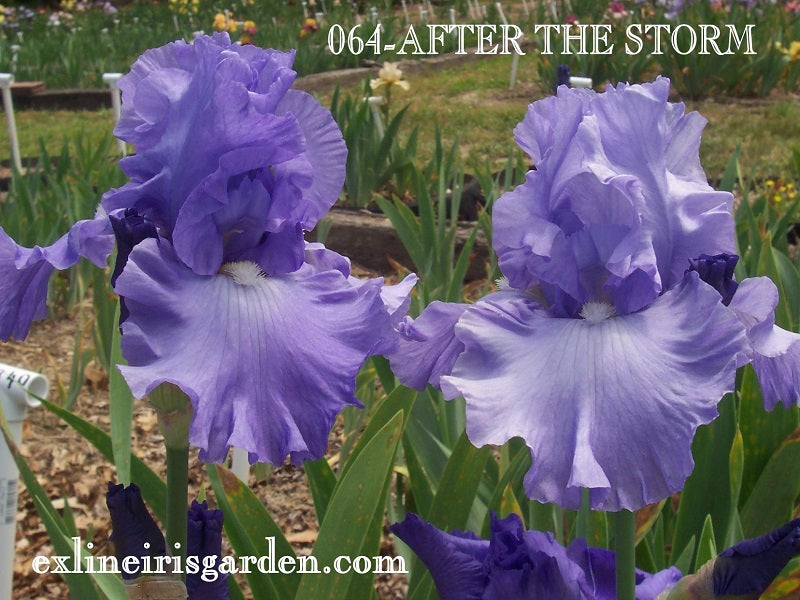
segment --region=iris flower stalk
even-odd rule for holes
[[[751,362],[758,375],[768,409],[780,401],[790,406],[800,401],[800,336],[774,326],[777,287],[763,276],[734,282],[735,246],[731,194],[711,189],[699,161],[700,135],[706,120],[669,101],[669,80],[661,78],[651,84],[610,86],[605,93],[559,87],[557,96],[534,102],[515,131],[516,140],[537,165],[522,184],[496,201],[493,212],[493,244],[504,276],[497,291],[471,305],[434,302],[416,319],[403,322],[404,339],[389,359],[400,381],[419,390],[429,383],[440,388],[448,400],[462,395],[466,401],[466,431],[473,445],[501,444],[518,435],[530,448],[533,463],[523,482],[531,499],[577,509],[585,492],[592,509],[618,512],[622,530],[630,532],[633,511],[679,491],[693,468],[691,445],[696,428],[715,419],[720,398],[734,389],[736,368]],[[621,553],[633,552],[632,536],[618,535]],[[619,560],[629,565],[625,579],[632,586],[631,561]]]

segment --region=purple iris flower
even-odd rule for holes
[[[743,541],[724,551],[714,560],[712,574],[713,587],[715,596],[761,595],[790,560],[800,553],[800,519],[796,519],[763,536]]]
[[[390,526],[391,531],[412,548],[429,569],[442,600],[487,600],[555,598],[562,600],[613,600],[615,596],[615,558],[613,552],[587,547],[584,538],[577,539],[564,549],[550,533],[525,530],[519,516],[512,514],[502,520],[492,515],[490,540],[483,540],[469,532],[445,533],[411,513],[404,521]],[[636,570],[636,600],[651,600],[681,578],[680,572],[674,567],[653,575]]]
[[[114,236],[109,219],[101,209],[93,220],[80,220],[72,226],[69,231],[50,246],[26,248],[16,244],[0,227],[0,340],[7,341],[11,336],[22,340],[28,335],[32,321],[45,318],[47,314],[46,299],[49,280],[55,269],[62,270],[75,266],[82,256],[103,269],[114,244]]]
[[[116,556],[124,579],[134,579],[138,572],[138,564],[129,570],[122,567],[124,559],[129,556],[141,558],[148,557],[167,556],[166,543],[163,535],[148,511],[141,496],[141,492],[136,484],[131,484],[127,487],[109,482],[106,500],[111,518],[112,528],[111,540],[114,544]]]
[[[197,556],[202,567],[200,573],[186,573],[186,584],[189,600],[228,600],[229,596],[227,585],[227,573],[210,576],[206,573],[204,578],[208,557],[215,557],[218,565],[221,553],[223,517],[222,511],[209,509],[205,500],[201,503],[193,501],[188,512],[187,551],[187,556]]]
[[[705,264],[718,255],[734,254],[732,195],[710,189],[699,161],[700,133],[706,121],[696,113],[685,114],[683,105],[668,103],[669,81],[662,77],[652,84],[611,87],[603,94],[560,87],[557,95],[531,104],[523,122],[515,130],[517,141],[537,165],[522,184],[495,203],[493,241],[503,275],[498,291],[471,305],[433,304],[415,321],[402,323],[404,338],[390,359],[401,381],[418,389],[429,383],[440,386],[446,398],[465,396],[467,407],[467,434],[474,445],[502,444],[516,435],[525,439],[534,460],[524,482],[529,497],[577,509],[583,489],[588,489],[592,508],[605,510],[636,509],[679,491],[693,467],[691,444],[696,428],[716,418],[718,400],[733,389],[736,368],[753,360],[767,398],[795,402],[800,358],[800,337],[773,326],[774,286],[764,277],[731,283],[732,264]]]
[[[164,381],[179,386],[191,400],[194,413],[189,440],[201,449],[202,460],[223,461],[231,444],[248,450],[251,459],[281,464],[288,453],[294,463],[324,455],[329,430],[341,407],[359,403],[354,396],[355,375],[368,355],[392,350],[394,329],[406,307],[414,276],[394,288],[384,288],[382,279],[361,281],[351,277],[349,261],[319,244],[307,244],[303,237],[336,201],[344,179],[346,150],[342,135],[329,112],[307,93],[289,89],[294,79],[293,54],[233,44],[225,33],[196,38],[192,44],[177,42],[145,52],[119,84],[123,94],[122,116],[114,134],[137,147],[135,155],[120,161],[131,182],[104,195],[103,206],[114,216],[124,210],[117,227],[122,269],[114,284],[129,314],[122,324],[122,349],[129,366],[120,368],[135,397],[143,397]]]

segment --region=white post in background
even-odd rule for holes
[[[556,4],[555,0],[548,0],[548,4],[553,18],[553,22],[556,23],[558,22],[558,16]]]
[[[231,470],[238,478],[246,484],[248,484],[249,478],[250,467],[248,455],[248,452],[242,448],[234,447],[233,450],[231,464]]]
[[[449,16],[450,24],[452,25],[456,25],[456,20],[455,9],[450,7],[449,12]]]
[[[524,11],[525,16],[529,16],[530,14],[528,6],[526,0],[522,0],[523,11]]]
[[[0,441],[0,599],[12,599],[13,576],[19,471],[8,446],[4,441]],[[27,415],[27,409],[39,406],[40,402],[27,394],[29,392],[42,398],[46,397],[49,387],[48,380],[40,374],[0,363],[0,403],[7,421],[13,442],[18,446],[21,442],[23,423]]]
[[[13,164],[17,171],[22,172],[21,154],[20,153],[11,90],[11,85],[14,81],[14,75],[0,72],[0,86],[2,93],[3,106],[7,123],[11,148],[11,156]]]
[[[21,49],[20,45],[16,44],[11,44],[10,49],[12,54],[11,59],[11,69],[12,73],[16,73],[18,58],[19,50]]]
[[[118,86],[119,79],[123,76],[122,73],[104,73],[102,78],[104,83],[109,86],[111,92],[112,106],[115,120],[115,124],[119,122],[121,113],[121,92]],[[127,152],[126,143],[122,140],[118,139],[117,142],[119,150],[122,156],[126,156]]]
[[[370,96],[367,101],[373,116],[376,129],[380,137],[383,138],[384,134],[384,127],[381,113],[379,108],[385,101],[384,96]]]
[[[514,89],[517,75],[519,60],[519,53],[513,52],[512,63],[510,71],[510,80],[509,89]],[[507,26],[508,23],[500,2],[496,2],[495,5],[503,25]]]
[[[406,4],[405,0],[401,0],[401,3],[405,21],[407,23],[409,22],[409,18]]]

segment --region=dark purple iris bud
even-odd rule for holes
[[[767,588],[791,559],[800,553],[800,519],[796,519],[764,536],[743,541],[722,552],[714,562],[712,578],[715,597],[747,595],[758,596]]]
[[[124,211],[123,216],[109,215],[117,243],[117,258],[111,278],[112,287],[116,282],[117,278],[121,274],[134,247],[146,238],[157,238],[158,234],[155,225],[134,208],[129,208]]]
[[[202,567],[199,573],[187,573],[186,582],[189,600],[228,600],[227,575],[216,572],[209,575],[209,571],[206,567],[211,556],[217,559],[212,568],[218,568],[221,553],[223,518],[222,510],[209,510],[206,501],[200,503],[193,501],[188,513],[187,546],[187,556],[197,556]]]
[[[734,270],[739,258],[736,254],[721,253],[713,256],[702,254],[697,259],[690,259],[690,266],[686,272],[697,271],[701,280],[710,285],[722,295],[722,301],[725,306],[729,305],[739,284],[734,279]]]
[[[112,224],[117,244],[117,254],[114,269],[111,278],[111,285],[115,285],[117,279],[122,272],[134,247],[146,238],[158,238],[156,226],[134,208],[127,208],[121,218],[110,214],[109,218]],[[129,315],[124,299],[120,295],[120,327]]]
[[[570,75],[571,73],[569,65],[565,64],[560,64],[557,69],[557,74],[556,91],[559,86],[564,85],[570,88]]]
[[[111,516],[112,532],[110,539],[115,545],[115,553],[124,579],[134,579],[142,565],[127,565],[123,568],[123,560],[127,557],[132,556],[141,559],[148,556],[153,557],[167,555],[165,539],[144,503],[138,486],[132,483],[127,487],[109,482],[106,502]]]

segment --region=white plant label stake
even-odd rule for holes
[[[0,73],[0,87],[2,90],[2,96],[11,146],[11,157],[15,168],[18,172],[22,172],[22,166],[16,125],[11,90],[11,85],[14,81],[14,76],[11,74]]]
[[[122,75],[121,73],[104,73],[102,78],[104,83],[109,86],[111,94],[112,106],[115,122],[115,124],[119,122],[121,114],[121,92],[118,86],[118,82]],[[121,156],[127,156],[127,149],[126,144],[122,139],[117,139],[117,143]]]

